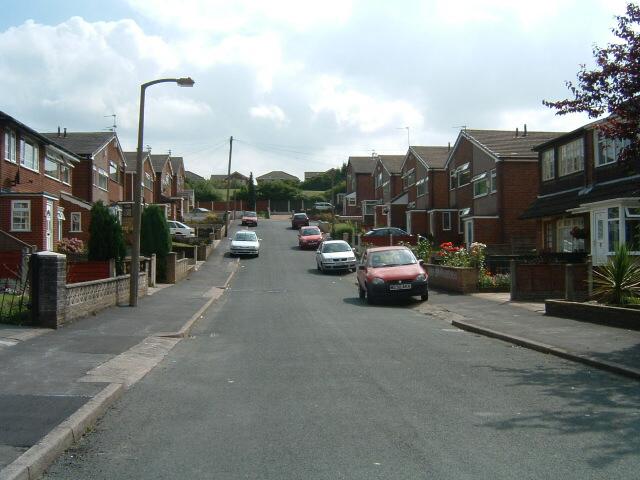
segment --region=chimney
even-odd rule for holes
[[[63,131],[63,137],[66,138],[67,136],[67,128],[65,127]]]
[[[61,128],[62,127],[58,126],[57,131],[57,137],[60,137],[61,133]]]
[[[451,145],[449,141],[448,143],[448,151],[449,153],[451,149]]]
[[[515,135],[516,139],[519,135],[519,130],[517,126],[516,128]]]
[[[527,136],[527,125],[525,124],[524,123],[523,136]]]

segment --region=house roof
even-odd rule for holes
[[[90,156],[94,154],[102,148],[113,139],[115,133],[111,131],[101,132],[65,132],[67,134],[55,132],[51,133],[47,132],[42,134],[52,141],[62,146],[68,150],[82,156]]]
[[[352,169],[353,173],[360,174],[371,174],[375,167],[377,161],[377,157],[367,156],[349,156],[348,163],[352,165]]]
[[[180,168],[181,167],[182,167],[184,171],[184,164],[183,157],[179,157],[171,156],[170,159],[171,164],[174,172],[178,172]]]
[[[163,171],[165,165],[171,158],[169,154],[151,154],[150,159],[155,173],[159,173]]]
[[[543,217],[563,214],[570,210],[585,204],[617,198],[636,198],[640,197],[640,178],[636,176],[626,178],[621,181],[610,182],[598,184],[590,187],[573,189],[573,190],[538,197],[525,211],[520,218],[524,219],[539,218]]]
[[[403,155],[379,155],[379,158],[386,170],[391,174],[400,174],[402,170],[402,166],[404,162],[405,156]]]
[[[267,173],[256,178],[256,180],[292,180],[299,181],[299,178],[285,172],[281,171],[272,171]]]
[[[231,179],[241,180],[248,181],[249,179],[250,178],[236,171],[235,171],[230,174]],[[227,177],[227,174],[213,174],[210,176],[210,180],[217,181],[226,181]]]
[[[137,165],[137,152],[133,151],[134,152],[124,152],[126,162],[125,173],[136,173]],[[147,160],[149,156],[149,152],[143,152],[143,161]]]
[[[409,149],[427,168],[444,168],[451,149],[450,147],[438,146],[411,146]]]
[[[185,173],[185,177],[189,180],[204,180],[204,177],[201,176],[193,172],[186,170]]]

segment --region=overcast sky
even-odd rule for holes
[[[592,45],[611,42],[615,15],[624,13],[624,0],[539,0],[535,2],[504,0],[234,0],[109,0],[2,0],[0,29],[0,109],[39,131],[54,131],[59,125],[71,131],[100,131],[110,126],[115,113],[118,135],[125,150],[135,150],[140,84],[157,78],[191,76],[196,82],[194,88],[178,88],[173,84],[154,85],[147,90],[144,143],[156,154],[168,151],[184,157],[187,169],[203,175],[226,172],[229,136],[235,137],[232,169],[257,176],[272,170],[283,170],[302,178],[304,171],[321,171],[342,165],[350,155],[405,154],[407,147],[407,128],[412,145],[446,145],[456,139],[460,126],[485,129],[514,129],[526,123],[529,130],[568,131],[589,121],[580,115],[558,117],[540,101],[567,98],[566,80],[574,80],[580,64],[593,65]]]

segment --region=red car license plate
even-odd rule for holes
[[[413,286],[409,283],[407,284],[393,284],[389,286],[390,290],[405,290],[413,288],[411,287]]]

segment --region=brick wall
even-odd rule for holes
[[[502,238],[498,243],[511,244],[515,246],[526,244],[535,245],[537,234],[536,223],[534,219],[521,221],[520,217],[537,196],[538,176],[538,162],[498,162],[497,169],[500,223]]]
[[[410,211],[411,219],[411,234],[418,235],[426,236],[429,232],[427,217],[427,213],[424,211]]]

